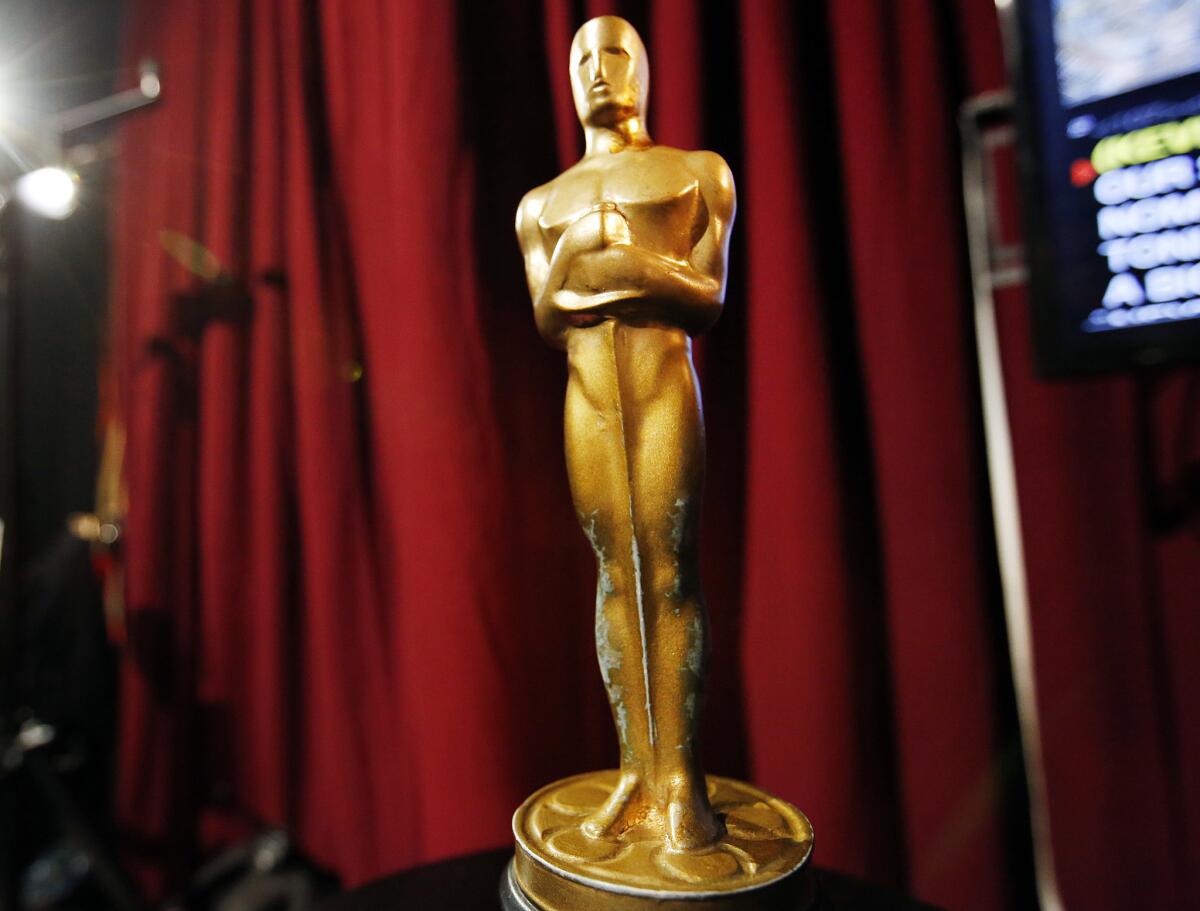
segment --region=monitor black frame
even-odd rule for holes
[[[1200,363],[1200,318],[1168,324],[1160,324],[1116,330],[1106,338],[1094,335],[1089,343],[1072,345],[1062,325],[1060,310],[1064,293],[1057,280],[1054,234],[1051,230],[1046,205],[1045,181],[1036,68],[1037,59],[1028,38],[1037,6],[1050,4],[1053,0],[1013,0],[1005,7],[998,7],[1006,52],[1007,66],[1014,99],[1013,113],[1017,132],[1016,153],[1022,231],[1024,238],[1034,362],[1038,376],[1047,379],[1068,379],[1074,377]]]

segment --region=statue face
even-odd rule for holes
[[[626,20],[613,16],[603,16],[591,20],[584,24],[575,35],[570,54],[571,82],[576,109],[581,123],[587,126],[612,126],[631,117],[644,118],[649,85],[648,58],[639,36]]]

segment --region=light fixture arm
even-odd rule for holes
[[[139,66],[139,82],[137,87],[121,91],[100,99],[80,105],[58,113],[51,118],[50,125],[60,139],[65,134],[89,125],[123,115],[155,102],[161,96],[161,84],[157,61],[144,59]]]

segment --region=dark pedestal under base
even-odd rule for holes
[[[453,859],[391,875],[330,898],[319,906],[318,911],[497,911],[498,907],[526,910],[528,906],[500,904],[497,887],[513,854],[513,848],[509,847]],[[931,907],[885,889],[836,873],[816,868],[812,872],[816,884],[816,911],[937,911]]]
[[[519,885],[516,881],[512,861],[504,869],[500,882],[500,902],[502,911],[540,911],[524,895]]]

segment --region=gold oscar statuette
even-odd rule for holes
[[[704,428],[691,337],[708,329],[720,315],[725,294],[727,253],[735,208],[734,180],[725,162],[716,153],[655,146],[646,129],[649,64],[640,36],[626,20],[608,15],[587,21],[574,36],[569,61],[574,103],[587,140],[583,160],[523,198],[515,220],[538,330],[548,343],[567,352],[568,378],[564,413],[566,462],[576,514],[599,566],[594,617],[597,654],[619,741],[620,769],[583,774],[545,786],[522,803],[512,819],[517,851],[500,887],[508,909],[654,909],[693,911],[806,907],[810,883],[805,866],[812,851],[813,829],[797,808],[746,783],[703,774],[696,751],[708,648],[706,612],[700,583],[698,529],[705,456]]]

